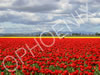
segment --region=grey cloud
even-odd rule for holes
[[[16,1],[12,3],[12,6],[2,7],[0,7],[0,10],[8,10],[9,9],[17,11],[31,12],[41,12],[39,13],[43,12],[47,12],[58,9],[59,5],[58,7],[58,2],[60,1],[56,0],[16,0]]]
[[[37,21],[32,21],[24,19],[20,16],[8,14],[7,14],[0,16],[0,22],[9,22],[22,24],[35,24],[39,22],[40,21],[35,22]]]
[[[57,0],[50,0],[52,1],[48,0],[41,0],[43,1],[40,0],[17,0],[17,1],[13,3],[13,6],[15,6],[10,8],[17,11],[22,11],[26,12],[24,11],[29,12],[46,12],[51,11],[57,9],[58,9],[57,1],[58,2]],[[35,1],[37,2],[35,5]],[[31,4],[31,5],[28,4],[32,3]]]
[[[18,11],[31,12],[40,12],[38,13],[45,12],[49,12],[49,11],[57,9],[58,7],[54,5],[49,4],[45,5],[47,4],[41,6],[40,4],[40,6],[30,7],[16,7],[11,9]]]

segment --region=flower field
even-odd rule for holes
[[[64,39],[55,38],[55,42],[52,46],[48,47],[46,46],[52,44],[53,40],[53,38],[42,38],[42,43],[41,40],[38,38],[36,38],[37,42],[33,39],[35,38],[0,38],[0,75],[100,75],[100,39],[98,38],[62,38]],[[8,56],[10,57],[7,57]]]

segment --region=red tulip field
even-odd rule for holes
[[[40,38],[35,38],[37,39],[31,38],[0,38],[0,75],[100,75],[100,39],[98,38],[61,38],[63,39],[56,38],[42,38],[40,41]],[[54,40],[55,39],[55,42],[53,42]]]

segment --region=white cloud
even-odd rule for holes
[[[72,9],[72,4],[69,3],[69,0],[60,0],[58,4],[59,6],[60,7],[52,12],[55,13],[62,13],[67,10],[67,11]]]
[[[89,1],[90,0],[74,0],[81,3],[85,3]]]
[[[1,26],[0,28],[0,33],[3,33],[4,31],[4,30]]]
[[[11,7],[15,0],[0,0],[0,7]]]
[[[89,21],[93,24],[100,24],[100,18],[90,18]]]

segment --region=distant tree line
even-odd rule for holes
[[[63,33],[59,33],[59,36],[65,36],[63,35],[70,36],[100,36],[100,33],[97,32],[93,34],[91,33],[65,33],[67,34]],[[45,33],[41,36],[53,36],[49,33]],[[55,36],[56,36],[58,35],[54,32],[51,33]],[[40,35],[39,33],[38,37]]]
[[[97,33],[59,33],[58,32],[59,36],[66,36],[64,35],[69,36],[100,36],[100,33],[96,32]],[[48,31],[48,33],[44,33],[41,35],[41,33],[35,34],[3,34],[5,35],[1,34],[0,35],[1,36],[40,36],[40,35],[43,36],[52,36]],[[55,32],[51,32],[53,35],[54,36],[58,36]]]

